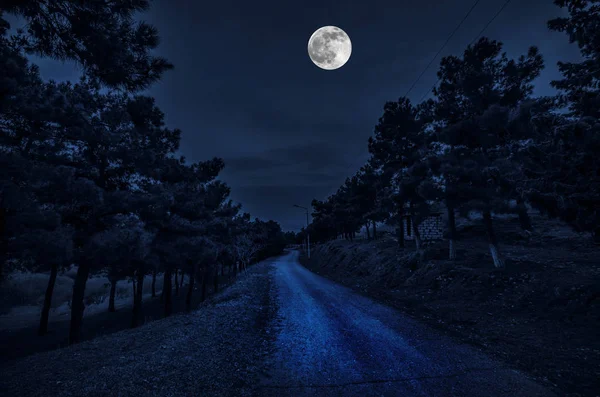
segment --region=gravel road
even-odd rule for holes
[[[552,392],[530,380],[525,375],[487,357],[472,347],[457,342],[411,319],[395,310],[372,301],[309,271],[298,263],[298,252],[291,252],[274,263],[274,279],[278,312],[271,331],[275,334],[275,351],[271,356],[269,375],[262,378],[260,395],[285,396],[340,396],[554,396]]]
[[[223,292],[212,297],[195,312],[152,322],[142,327],[96,338],[67,348],[37,354],[0,365],[0,395],[13,396],[347,396],[555,396],[522,374],[490,359],[472,347],[454,341],[392,309],[374,302],[307,270],[298,263],[298,253],[293,251],[253,266]]]

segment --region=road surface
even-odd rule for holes
[[[273,298],[278,306],[278,313],[270,331],[274,334],[276,350],[271,359],[270,368],[259,386],[261,395],[274,396],[485,396],[555,396],[551,392],[524,375],[484,355],[473,347],[458,342],[409,318],[396,310],[377,303],[329,280],[312,273],[298,263],[298,252],[294,251],[275,261]]]

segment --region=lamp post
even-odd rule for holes
[[[308,230],[309,220],[308,212],[308,208],[304,207],[295,204],[292,206],[303,209],[306,211],[306,223],[307,229],[306,227],[307,245],[307,255],[310,260],[310,239]]]

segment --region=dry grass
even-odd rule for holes
[[[270,263],[264,262],[250,268],[238,277],[235,283],[219,294],[208,299],[198,310],[188,314],[174,315],[163,320],[150,322],[142,327],[106,335],[65,348],[37,354],[14,361],[0,364],[0,394],[14,396],[196,396],[204,395],[219,396],[246,396],[257,395],[255,391],[262,368],[260,366],[270,347],[265,328],[270,319],[269,291],[271,287]]]
[[[446,241],[433,244],[426,249],[424,261],[418,262],[411,242],[407,241],[407,249],[399,249],[393,239],[378,241],[336,241],[321,245],[314,250],[310,261],[303,261],[312,270],[402,310],[434,326],[442,329],[529,373],[543,381],[548,380],[573,396],[596,396],[595,391],[600,390],[600,342],[596,334],[600,324],[600,248],[594,245],[589,235],[578,235],[560,223],[540,218],[533,219],[536,231],[531,237],[520,232],[517,219],[506,217],[495,222],[501,251],[506,259],[506,269],[494,269],[485,236],[485,231],[479,220],[462,219],[460,223],[460,239],[457,245],[458,259],[455,263],[447,260],[448,252]]]
[[[7,279],[0,288],[0,330],[25,328],[38,323],[50,274],[22,272],[13,272]],[[76,267],[57,276],[53,294],[50,316],[50,322],[68,319],[70,314],[70,304]],[[87,280],[85,294],[85,317],[108,309],[110,282],[105,276],[94,276]],[[117,308],[130,305],[133,298],[132,284],[126,280],[122,280],[117,283],[115,298]],[[145,297],[151,296],[151,286],[152,278],[149,274],[145,279],[143,288]],[[160,293],[162,286],[162,275],[158,275],[156,285],[157,293]]]

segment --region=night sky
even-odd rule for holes
[[[403,96],[472,5],[475,0],[313,1],[232,1],[155,0],[151,10],[141,17],[158,27],[162,41],[158,53],[168,58],[176,66],[148,91],[166,114],[167,125],[184,130],[180,153],[193,162],[217,156],[224,158],[226,165],[222,177],[232,188],[232,197],[256,218],[277,220],[285,230],[298,230],[305,224],[305,214],[291,205],[309,206],[312,198],[325,199],[368,159],[367,142],[386,102]],[[537,44],[545,58],[547,68],[537,82],[536,95],[553,94],[548,82],[558,77],[556,61],[577,59],[578,51],[575,45],[570,45],[565,34],[549,32],[546,21],[563,13],[549,0],[513,0],[485,32],[485,36],[502,41],[509,56],[525,54],[529,46]],[[506,0],[482,0],[408,96],[417,102],[437,80],[435,75],[442,55],[461,54]],[[315,30],[327,24],[341,27],[352,39],[352,56],[346,65],[335,71],[321,70],[313,64],[307,54],[307,41]],[[78,71],[73,65],[47,60],[33,59],[40,66],[43,77],[58,80],[77,80]]]

